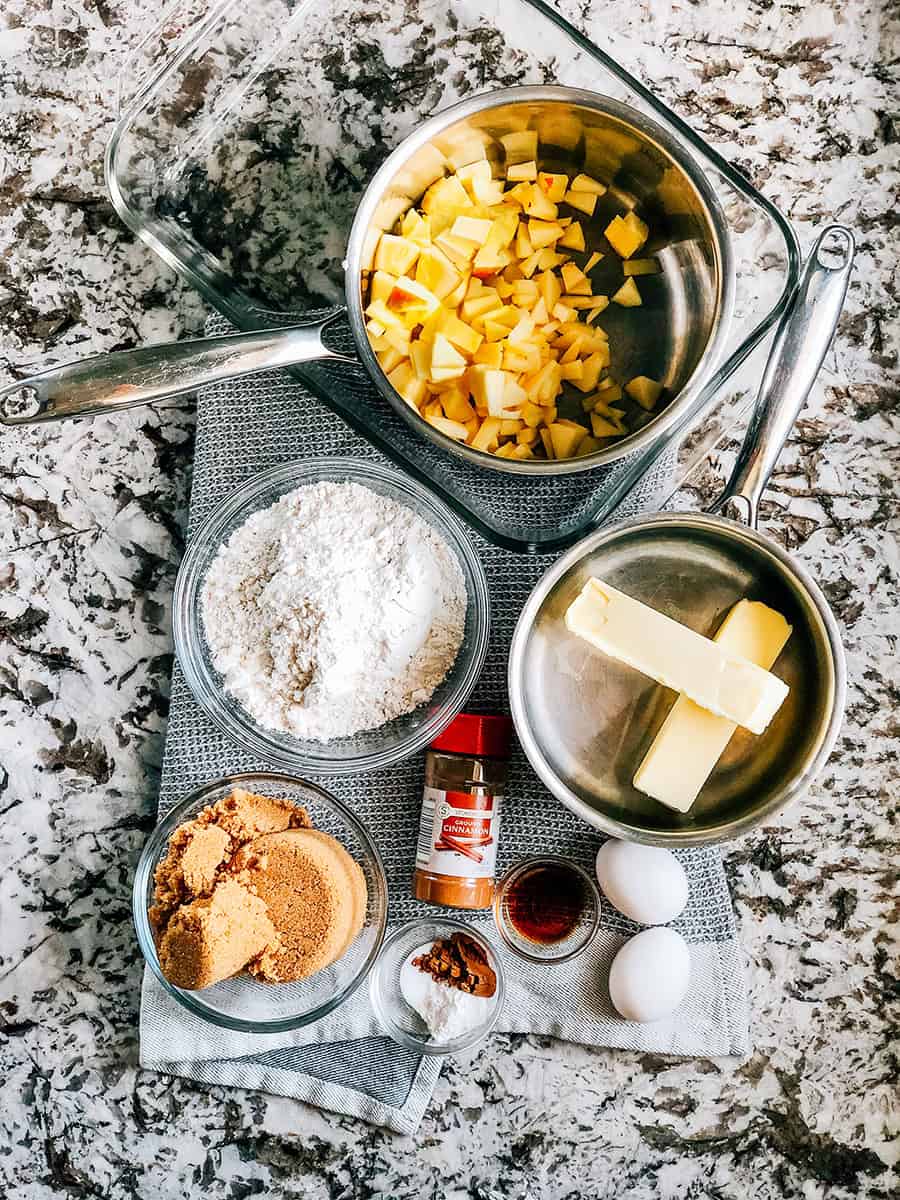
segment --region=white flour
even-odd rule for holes
[[[376,727],[425,703],[452,666],[463,638],[466,606],[465,580],[455,555],[438,533],[411,510],[356,483],[323,482],[295,489],[267,509],[254,514],[225,543],[210,567],[203,587],[203,620],[212,658],[226,689],[259,724],[303,738],[325,741]]]

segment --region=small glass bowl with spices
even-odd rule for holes
[[[504,994],[503,968],[498,953],[480,930],[458,921],[439,917],[412,921],[396,930],[384,943],[370,981],[370,995],[377,1018],[390,1037],[400,1045],[418,1053],[441,1056],[467,1049],[484,1038],[494,1028],[502,1009]]]
[[[599,891],[591,876],[579,865],[559,856],[548,855],[525,860],[513,866],[498,883],[493,903],[495,922],[504,943],[519,956],[531,962],[549,965],[568,961],[587,948],[599,929],[601,908]]]

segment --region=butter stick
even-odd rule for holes
[[[634,776],[634,787],[682,814],[689,810],[728,744],[737,727],[735,722],[703,709],[685,695],[681,695],[675,702]],[[741,600],[731,609],[714,638],[715,643],[723,649],[739,655],[767,670],[772,667],[793,630],[782,615],[760,602]]]
[[[789,690],[783,681],[747,659],[598,579],[592,577],[566,611],[565,622],[568,628],[597,648],[679,693],[684,693],[697,704],[758,734],[763,732],[783,702]]]

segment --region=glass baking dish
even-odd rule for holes
[[[410,474],[430,486],[489,540],[513,549],[540,553],[562,549],[617,512],[659,505],[740,419],[754,390],[753,362],[747,360],[783,311],[796,281],[800,257],[794,232],[778,210],[671,109],[593,40],[612,23],[613,7],[594,4],[587,16],[573,2],[578,28],[541,0],[341,0],[323,4],[270,0],[256,2],[176,0],[130,58],[120,81],[120,113],[107,153],[107,180],[113,202],[124,222],[240,330],[270,328],[317,316],[341,304],[343,251],[357,203],[369,179],[390,151],[425,118],[471,93],[521,84],[550,82],[585,88],[623,100],[664,124],[697,159],[716,191],[728,221],[736,267],[735,313],[721,363],[678,422],[647,448],[615,464],[567,476],[519,476],[471,466],[421,438],[379,396],[361,366],[309,364],[291,370],[319,399]],[[351,347],[349,326],[337,334]]]

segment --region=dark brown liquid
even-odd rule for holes
[[[563,865],[550,864],[537,866],[524,872],[512,884],[505,897],[505,906],[509,923],[521,936],[535,943],[547,945],[562,941],[575,929],[586,907],[587,896],[583,880],[576,872]]]

